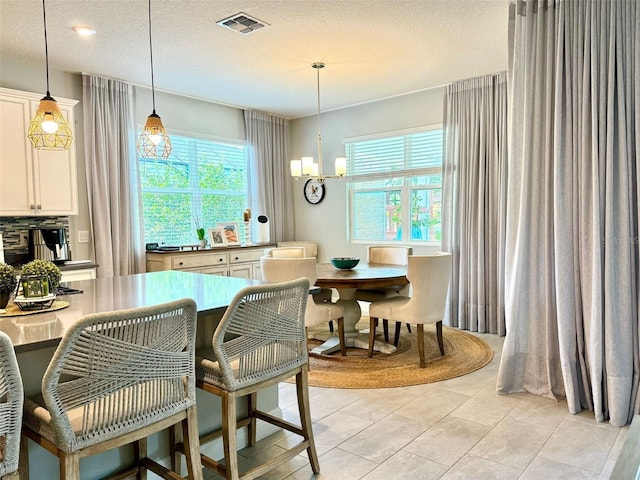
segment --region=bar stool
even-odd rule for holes
[[[307,353],[304,317],[310,283],[305,277],[292,281],[244,288],[234,298],[227,309],[213,335],[211,347],[198,351],[196,359],[197,387],[220,397],[222,405],[222,424],[221,431],[201,437],[201,444],[222,436],[224,452],[224,463],[202,455],[202,464],[227,479],[253,479],[288,461],[306,449],[314,473],[319,473],[319,464],[314,442],[309,404],[307,373],[308,358]],[[238,467],[237,444],[237,428],[248,426],[249,445],[254,445],[256,441],[256,419],[264,421],[302,436],[301,441],[280,455],[252,468],[241,474]],[[260,390],[284,381],[295,375],[301,427],[257,409],[257,395]],[[237,420],[236,400],[248,396],[247,418]],[[175,449],[180,452],[184,451],[184,445],[178,444]]]
[[[0,331],[0,479],[18,479],[17,475],[20,447],[20,440],[23,405],[23,385],[12,343],[8,335]]]
[[[41,396],[25,400],[23,434],[59,458],[61,479],[80,479],[80,458],[134,442],[136,466],[118,476],[141,474],[144,479],[148,469],[162,478],[180,478],[147,456],[147,436],[178,424],[182,426],[186,448],[189,479],[202,480],[203,475],[200,461],[195,393],[195,351],[196,305],[190,298],[149,307],[86,315],[71,326],[62,339],[43,377]],[[28,472],[20,471],[21,478],[28,479]]]

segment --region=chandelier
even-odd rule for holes
[[[322,140],[320,130],[320,84],[319,75],[320,69],[324,68],[325,64],[321,62],[316,62],[312,64],[312,68],[316,69],[317,77],[317,116],[318,132],[317,137],[318,153],[317,162],[314,162],[313,157],[303,157],[300,159],[291,160],[290,167],[292,176],[298,179],[302,178],[307,179],[315,179],[322,184],[326,178],[342,179],[346,174],[346,158],[342,157],[335,158],[335,175],[324,175],[322,163]]]

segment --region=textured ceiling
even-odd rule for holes
[[[508,0],[151,0],[155,88],[243,108],[252,108],[291,118],[316,113],[316,72],[310,65],[317,60],[327,65],[320,73],[321,107],[323,111],[364,103],[439,86],[458,80],[507,69]],[[70,72],[84,72],[124,80],[137,85],[150,86],[148,27],[148,5],[146,0],[46,0],[50,68]],[[42,64],[44,77],[44,42],[41,0],[0,0],[0,56]],[[221,26],[215,22],[241,11],[266,23],[266,27],[246,36]],[[78,24],[92,26],[98,33],[90,38],[79,38],[71,29]],[[51,92],[55,97],[55,85],[51,85]]]

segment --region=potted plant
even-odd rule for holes
[[[48,276],[51,291],[55,292],[56,287],[59,285],[61,277],[61,271],[53,262],[40,259],[36,259],[24,265],[21,270],[21,276],[44,275]]]
[[[199,219],[196,215],[195,221],[196,227],[196,231],[200,245],[205,248],[207,241],[205,237],[205,230],[200,224]]]
[[[0,263],[0,308],[4,309],[7,305],[10,299],[10,297],[16,286],[17,282],[17,275],[13,267],[4,263]]]

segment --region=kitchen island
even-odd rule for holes
[[[208,344],[217,325],[227,306],[237,292],[246,286],[260,284],[261,281],[177,271],[163,271],[143,274],[70,282],[62,284],[82,291],[82,293],[56,297],[69,303],[68,307],[60,310],[21,316],[8,317],[0,316],[0,329],[9,335],[13,342],[18,359],[26,396],[36,395],[40,390],[40,382],[50,360],[66,329],[83,315],[91,313],[118,310],[153,305],[187,297],[196,300],[198,312],[197,346]],[[133,457],[133,446],[85,459],[81,462],[81,477],[86,480],[101,478],[116,470],[117,466],[131,464]],[[29,446],[30,471],[32,480],[52,480],[57,478],[58,464],[56,458],[30,441]],[[209,432],[220,427],[219,411],[220,407],[219,398],[197,390],[197,402],[199,410],[198,420],[201,433]],[[167,435],[158,435],[149,440],[149,451],[165,465],[169,465]],[[262,393],[259,402],[261,408],[278,415],[277,386]],[[222,456],[221,442],[212,442],[202,448],[202,452],[216,459]],[[258,435],[262,437],[272,433],[273,429],[259,424]],[[243,429],[239,434],[239,448],[246,444],[246,434]],[[246,407],[239,404],[239,415],[243,415]]]

